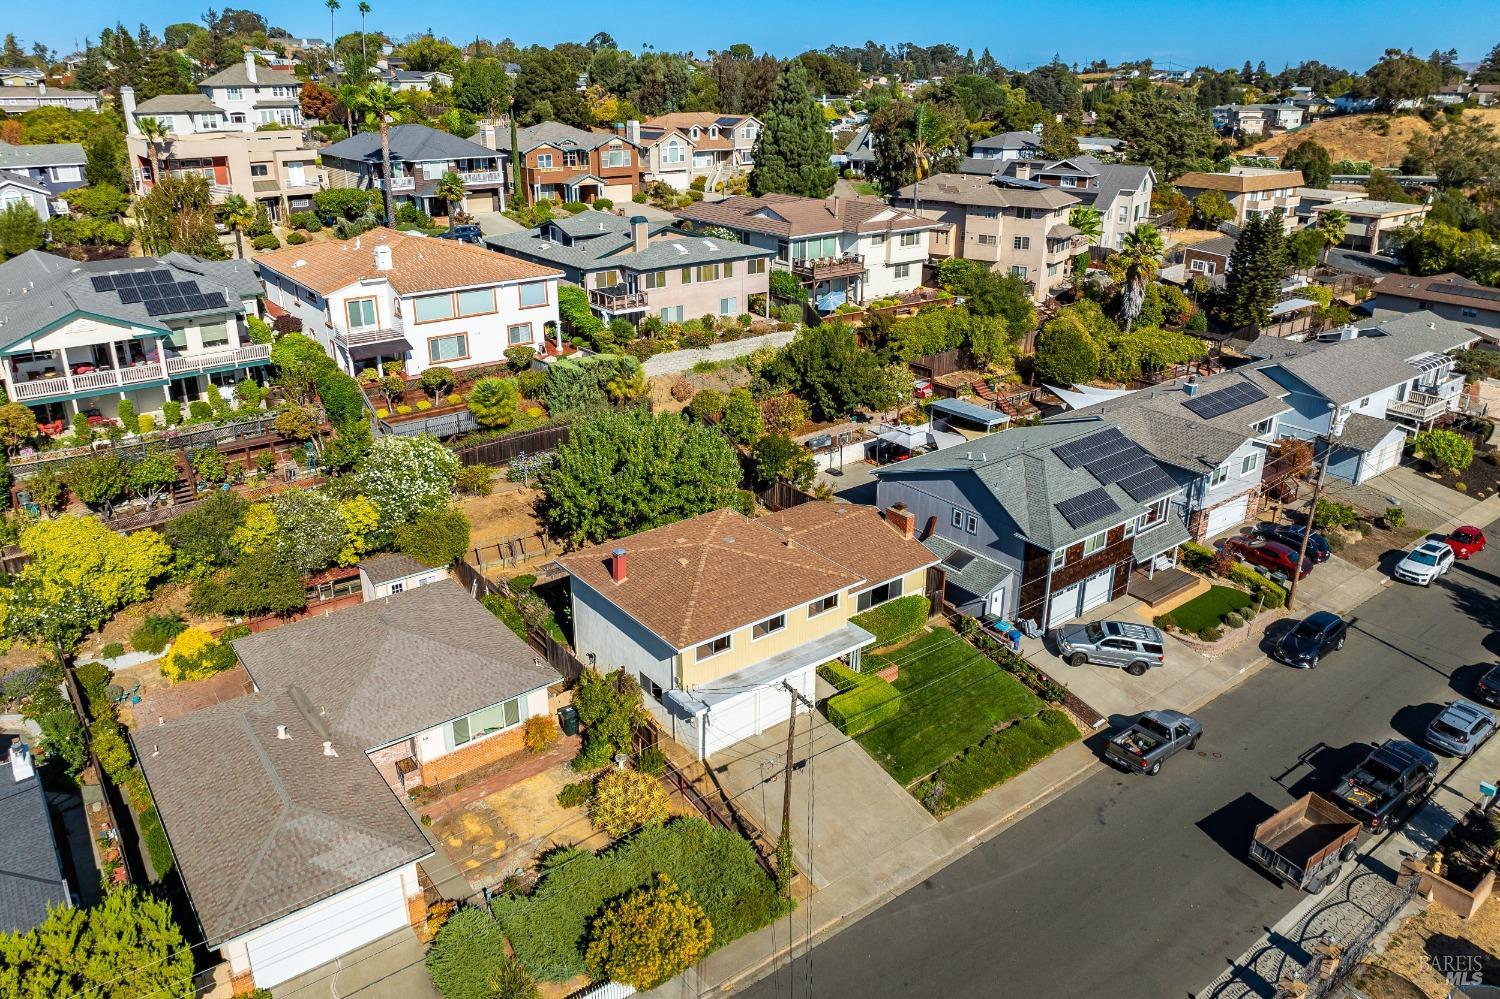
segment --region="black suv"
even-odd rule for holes
[[[1474,694],[1474,700],[1490,706],[1500,706],[1500,665],[1496,665],[1484,674],[1476,683]]]
[[[436,236],[436,238],[454,240],[476,245],[483,245],[483,235],[480,226],[476,224],[461,224],[453,227],[449,230]]]
[[[1391,824],[1394,814],[1407,804],[1417,802],[1433,784],[1438,768],[1437,759],[1432,753],[1410,742],[1392,739],[1375,748],[1358,766],[1341,780],[1333,794],[1333,800],[1351,816],[1361,821],[1372,834]]]
[[[1337,615],[1326,611],[1320,611],[1309,616],[1284,635],[1276,644],[1273,655],[1276,660],[1295,668],[1308,669],[1315,668],[1325,654],[1343,648],[1349,624]]]

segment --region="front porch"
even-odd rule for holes
[[[1131,575],[1127,585],[1127,595],[1139,601],[1159,613],[1194,596],[1208,588],[1208,581],[1174,566],[1152,572],[1152,567],[1136,569]]]

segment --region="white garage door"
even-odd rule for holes
[[[1402,454],[1405,438],[1398,434],[1393,434],[1375,450],[1367,454],[1362,462],[1360,481],[1362,482],[1398,466]]]
[[[1247,516],[1249,495],[1245,494],[1232,501],[1223,504],[1209,511],[1206,521],[1206,537],[1213,537],[1231,529],[1244,522]]]
[[[396,873],[351,889],[262,929],[247,940],[248,954],[256,986],[271,988],[373,941],[410,925],[400,875]]]
[[[1047,627],[1053,627],[1061,624],[1077,616],[1079,612],[1079,599],[1083,584],[1073,584],[1053,593],[1050,600],[1047,621]]]
[[[710,756],[736,743],[782,723],[788,719],[791,707],[791,696],[777,682],[715,706],[709,711],[706,723],[704,754]],[[787,678],[795,687],[810,699],[816,691],[813,667],[803,673]]]
[[[1086,612],[1109,601],[1113,576],[1113,567],[1092,577],[1085,581],[1082,602],[1082,611]]]

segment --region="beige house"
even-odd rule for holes
[[[1084,199],[1063,189],[1002,174],[993,176],[964,174],[939,174],[903,188],[890,198],[893,204],[945,225],[932,234],[931,255],[936,258],[958,258],[982,261],[998,272],[1011,274],[1031,284],[1036,301],[1044,300],[1067,282],[1072,257],[1086,248],[1087,239],[1067,222],[1070,210]]]
[[[811,503],[752,520],[733,510],[721,510],[563,556],[558,563],[570,577],[575,646],[601,670],[626,669],[643,687],[647,707],[672,736],[703,759],[789,719],[792,710],[788,685],[812,700],[817,666],[841,658],[857,669],[861,654],[876,638],[857,623],[857,614],[897,599],[925,593],[927,570],[939,560],[914,538],[912,517],[894,512],[884,517],[873,508],[849,504]]]
[[[1344,248],[1373,253],[1379,253],[1387,249],[1398,230],[1409,224],[1420,224],[1429,211],[1428,205],[1363,199],[1358,199],[1319,206],[1312,210],[1313,224],[1328,211],[1340,211],[1346,216],[1345,237],[1340,245]]]
[[[631,121],[617,127],[617,131],[642,149],[643,181],[663,181],[678,189],[687,189],[697,177],[703,177],[705,190],[712,190],[735,175],[749,173],[753,166],[752,149],[762,127],[761,122],[753,116],[721,114],[713,112],[676,112],[639,122]]]
[[[1288,232],[1295,228],[1300,200],[1299,190],[1304,184],[1302,173],[1296,170],[1280,170],[1237,166],[1224,173],[1189,172],[1176,180],[1177,189],[1190,200],[1209,190],[1221,192],[1234,211],[1233,223],[1243,226],[1251,215],[1270,213],[1281,216]]]

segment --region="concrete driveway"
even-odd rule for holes
[[[809,875],[815,888],[821,889],[867,866],[872,856],[896,849],[919,833],[936,824],[936,820],[855,743],[817,713],[797,717],[792,785],[791,827],[797,866]],[[785,722],[708,759],[725,791],[774,840],[778,837],[782,819],[787,726]],[[820,680],[820,698],[833,691]]]
[[[1372,513],[1383,513],[1388,506],[1400,505],[1405,511],[1410,526],[1430,530],[1451,519],[1463,522],[1466,514],[1481,502],[1428,478],[1408,465],[1401,465],[1358,486],[1330,476],[1323,495]]]
[[[311,970],[270,990],[275,999],[441,999],[424,965],[424,948],[411,929],[403,929],[376,940],[334,961]]]

